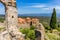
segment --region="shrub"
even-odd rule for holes
[[[60,36],[52,33],[47,33],[46,36],[48,36],[49,40],[60,40]]]
[[[29,28],[32,30],[36,29],[35,28],[33,25]]]
[[[51,29],[48,23],[46,22],[42,22],[42,23],[46,30],[50,30]]]
[[[0,22],[4,23],[2,22],[4,22],[4,18],[0,18]]]
[[[28,34],[27,35],[31,40],[35,40],[35,34],[34,30],[30,30]]]
[[[0,27],[0,31],[4,29],[4,27]]]
[[[58,31],[60,31],[60,28],[57,28]]]
[[[31,40],[35,40],[35,31],[33,29],[35,28],[24,28],[26,29],[21,28],[19,29],[21,33],[22,31],[23,35],[24,33],[25,35],[26,40],[31,39]]]

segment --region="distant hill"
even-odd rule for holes
[[[35,18],[33,17],[40,19],[40,22],[48,22],[49,23],[51,15],[52,14],[18,14],[18,17],[27,18],[25,17]],[[59,24],[60,22],[60,14],[57,14],[58,19],[57,17],[57,20]],[[1,13],[0,18],[4,18],[5,16],[6,15],[2,14]]]
[[[46,16],[50,17],[52,15],[50,14],[36,14],[38,13],[34,14],[33,13],[31,14],[17,14],[20,16]]]
[[[30,14],[18,14],[18,16],[40,16],[51,17],[52,14],[48,13],[41,13],[43,14],[35,13],[36,14],[32,13]],[[58,12],[57,17],[60,18],[60,14]]]
[[[34,13],[36,14],[33,13],[29,14],[31,13],[27,14],[18,14],[18,16],[42,16],[47,17],[51,17],[52,14],[50,13]],[[59,14],[58,12],[57,17],[60,18],[60,13]],[[5,16],[4,14],[0,14],[0,17]]]
[[[5,15],[4,14],[0,14],[0,17],[4,17]]]
[[[50,20],[52,14],[48,14],[50,13],[46,14],[18,14],[19,17],[23,17],[24,18],[28,17],[33,18],[35,17],[40,19],[40,22],[48,22],[49,24]],[[60,23],[60,14],[57,14],[57,22]]]

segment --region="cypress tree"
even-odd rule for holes
[[[52,30],[53,29],[57,28],[57,22],[56,15],[56,11],[54,7],[53,11],[50,22],[50,26]]]

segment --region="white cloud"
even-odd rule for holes
[[[60,6],[56,6],[54,7],[58,10],[60,10]]]
[[[41,8],[44,10],[50,10],[52,8],[47,8],[49,7],[45,8]]]
[[[47,6],[51,9],[55,8],[56,10],[60,10],[60,6],[56,5],[54,6]]]
[[[31,7],[39,8],[46,7],[46,5],[34,5],[32,6]]]
[[[60,10],[60,6],[58,5],[52,5],[54,6],[50,5],[46,5],[40,4],[41,5],[37,5],[29,6],[35,8],[40,8],[44,10],[49,10],[55,8],[58,10]]]

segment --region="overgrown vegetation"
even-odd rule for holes
[[[4,27],[0,27],[0,31],[4,29]]]
[[[46,35],[45,36],[45,40],[60,40],[60,35],[59,37],[60,31],[60,24],[58,23],[57,22],[56,11],[54,7],[52,15],[50,22],[50,26],[49,23],[45,21],[41,23],[44,25],[44,26],[46,30],[45,31]]]
[[[23,28],[25,29],[21,28],[19,29],[21,33],[22,31],[23,35],[24,33],[25,35],[26,40],[35,40],[35,35],[34,26],[31,26],[31,28]]]
[[[60,40],[60,36],[56,34],[50,33],[46,33],[45,38],[45,40]]]

